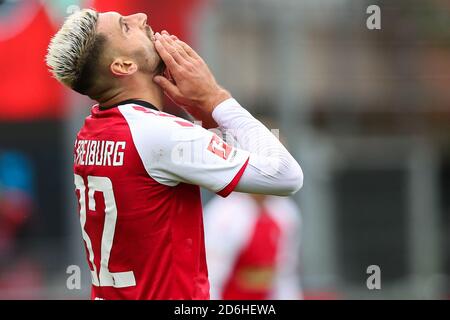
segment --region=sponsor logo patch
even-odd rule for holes
[[[225,160],[227,160],[232,150],[232,147],[227,144],[215,134],[214,134],[209,144],[207,149],[218,156],[224,159]]]

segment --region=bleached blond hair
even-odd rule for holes
[[[99,36],[96,30],[98,18],[98,13],[91,9],[84,9],[74,13],[67,18],[60,29],[52,39],[48,47],[46,58],[46,62],[51,72],[56,79],[71,88],[81,93],[85,94],[88,88],[93,83],[87,77],[92,76],[92,65],[92,60],[98,59],[99,53],[95,48],[99,41]]]

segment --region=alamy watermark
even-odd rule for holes
[[[66,286],[68,290],[81,290],[81,270],[79,266],[75,265],[71,265],[67,267],[66,272],[69,276],[67,278],[66,282]]]
[[[371,5],[367,7],[366,12],[366,13],[370,15],[367,17],[366,23],[366,27],[370,30],[380,30],[381,28],[381,8],[377,5]]]
[[[381,288],[381,268],[377,265],[370,265],[369,267],[368,265],[366,272],[369,276],[366,281],[366,285],[369,290],[380,290]]]
[[[77,265],[69,265],[66,270],[68,276],[66,280],[66,286],[68,290],[81,290],[81,268]],[[381,290],[381,268],[377,265],[371,265],[366,268],[366,273],[368,276],[366,281],[366,285],[369,290]]]

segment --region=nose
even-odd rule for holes
[[[139,17],[139,18],[142,22],[143,25],[146,25],[147,24],[147,20],[148,18],[146,14],[144,13],[138,13]]]
[[[147,23],[147,15],[144,13],[138,13],[128,16],[128,19],[135,21],[138,24],[142,26],[145,26]]]

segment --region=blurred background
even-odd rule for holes
[[[0,0],[0,299],[89,299],[90,282],[81,235],[73,184],[72,152],[75,135],[93,102],[64,88],[50,77],[44,62],[48,42],[68,14],[79,8],[91,7],[101,11],[117,11],[125,15],[137,12],[145,12],[155,32],[164,29],[185,39],[205,58],[219,82],[256,116],[271,120],[280,131],[305,173],[305,187],[292,198],[302,211],[302,224],[299,272],[304,299],[450,299],[450,0],[172,0],[168,1],[108,0]],[[70,290],[66,287],[67,269],[71,264],[81,266],[81,290]],[[381,8],[381,30],[370,30],[366,27],[367,7],[374,4]],[[381,270],[381,290],[367,290],[367,268],[377,264]],[[212,196],[204,192],[204,203]]]

